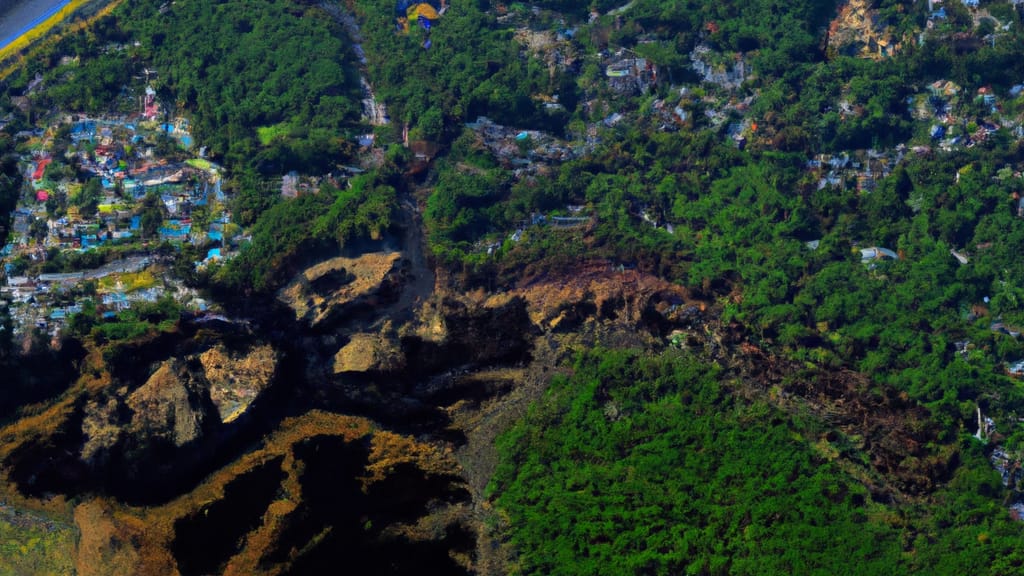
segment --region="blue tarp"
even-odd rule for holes
[[[82,134],[80,133],[94,134],[96,127],[95,122],[89,121],[84,122],[80,122],[73,125],[71,129],[72,134]]]
[[[185,226],[177,229],[173,228],[161,227],[158,232],[163,236],[170,238],[184,239],[190,234],[190,226]]]

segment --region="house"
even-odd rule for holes
[[[960,86],[953,82],[948,80],[938,80],[929,85],[929,90],[933,95],[949,97],[955,96],[960,92],[961,88]]]
[[[1008,335],[1015,338],[1020,335],[1020,331],[1012,328],[1006,325],[1002,322],[995,322],[990,325],[990,331],[1001,334]],[[1019,364],[1024,363],[1023,361],[1017,363]]]
[[[887,258],[895,260],[900,259],[897,253],[889,249],[877,247],[859,249],[862,263],[869,263]]]
[[[605,118],[603,122],[606,126],[610,127],[614,126],[624,119],[623,115],[617,112],[616,112]]]
[[[1020,378],[1024,376],[1024,360],[1022,360],[1009,364],[1006,369],[1007,374],[1011,376]]]
[[[858,192],[868,192],[873,191],[876,187],[876,182],[873,175],[869,172],[867,173],[862,173],[858,174],[856,184]]]

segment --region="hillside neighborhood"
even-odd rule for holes
[[[16,335],[38,327],[56,338],[66,320],[91,300],[105,313],[115,314],[139,299],[150,301],[170,293],[192,308],[206,305],[169,272],[166,248],[188,245],[199,250],[193,265],[197,270],[231,257],[245,237],[227,209],[223,169],[205,158],[205,147],[193,141],[187,117],[170,117],[151,86],[146,86],[133,114],[97,118],[56,110],[47,123],[18,134],[26,183],[3,251],[4,297],[10,301]],[[562,138],[540,131],[499,125],[484,116],[467,125],[483,146],[519,178],[548,173],[556,165],[586,154],[619,125],[651,125],[653,129],[675,131],[709,126],[740,149],[772,150],[778,143],[753,112],[760,93],[747,87],[748,67],[744,53],[717,53],[708,42],[700,42],[687,57],[699,83],[670,84],[667,98],[659,98],[639,110],[628,104],[657,85],[671,82],[653,61],[621,48],[595,54],[603,71],[583,105],[598,120]],[[862,149],[810,155],[805,165],[820,189],[852,189],[867,195],[909,155],[928,155],[972,147],[991,138],[1024,139],[1024,81],[1002,94],[986,86],[970,94],[951,81],[940,80],[923,87],[906,101],[910,115],[918,125],[917,136],[893,149]],[[863,1],[854,0],[839,13],[830,30],[829,45],[833,50],[875,60],[897,54],[900,44]],[[584,59],[572,42],[576,29],[543,29],[537,22],[565,22],[556,15],[507,10],[498,20],[518,27],[514,39],[553,69],[579,68]],[[946,35],[942,5],[935,1],[919,43],[934,42]],[[864,105],[845,92],[832,104],[842,122],[865,115]],[[291,172],[280,177],[282,196],[290,198],[312,189]],[[674,225],[637,210],[636,217],[672,232]],[[552,113],[560,110],[559,94],[538,95]],[[358,139],[370,155],[379,155],[370,133]],[[41,77],[29,84],[23,100],[41,88]],[[523,226],[503,234],[518,242]],[[497,243],[485,239],[479,244],[492,253]],[[965,2],[968,9],[980,14],[977,2]],[[710,22],[705,33],[718,31]]]

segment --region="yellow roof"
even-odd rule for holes
[[[434,7],[427,3],[419,3],[413,5],[408,8],[406,14],[410,21],[418,19],[419,16],[422,16],[429,20],[437,20],[440,16]]]

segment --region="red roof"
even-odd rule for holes
[[[38,190],[36,193],[36,197],[37,201],[41,202],[45,202],[49,199],[49,194],[47,190]]]
[[[33,175],[33,180],[39,181],[38,180],[42,179],[43,173],[46,167],[53,159],[46,158],[39,161],[37,165],[36,169]]]

